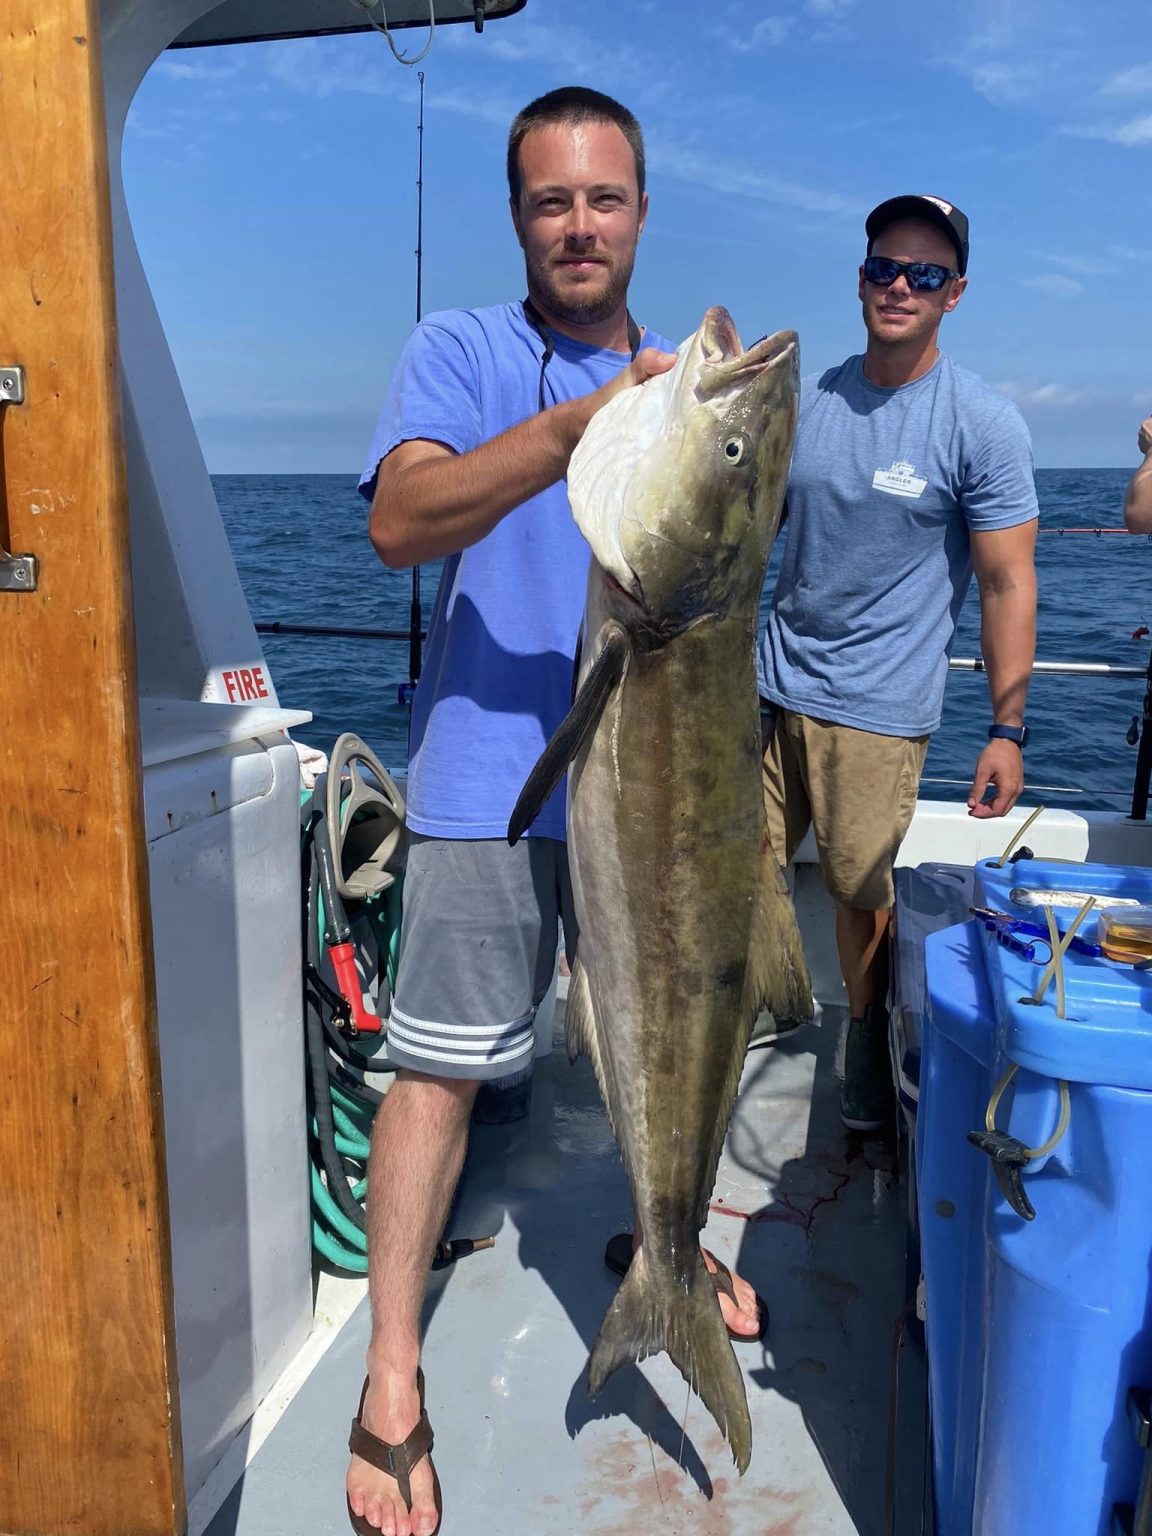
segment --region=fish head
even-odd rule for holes
[[[754,590],[758,597],[780,514],[790,461],[798,397],[798,341],[794,331],[777,332],[745,351],[728,311],[709,308],[698,331],[679,347],[674,368],[616,396],[593,417],[571,461],[567,486],[574,516],[604,574],[611,605],[625,622],[638,609],[650,624],[671,634],[707,615],[724,613]]]

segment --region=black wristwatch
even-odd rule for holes
[[[1023,724],[1019,727],[1002,724],[992,724],[988,730],[989,739],[1005,739],[1013,742],[1022,750],[1026,747],[1029,739],[1029,731],[1027,725]]]

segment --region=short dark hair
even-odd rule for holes
[[[519,204],[521,192],[519,153],[523,140],[532,129],[553,125],[576,125],[587,122],[605,122],[614,124],[620,129],[633,152],[639,193],[643,195],[645,188],[645,154],[641,128],[635,116],[619,102],[603,93],[582,86],[569,86],[556,89],[534,100],[517,115],[510,129],[507,154],[507,173],[510,195],[514,203]]]

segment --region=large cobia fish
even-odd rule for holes
[[[698,1245],[754,1018],[764,1005],[780,1017],[809,1017],[812,996],[793,911],[768,836],[762,798],[760,732],[755,665],[758,603],[784,495],[795,425],[798,351],[795,333],[781,332],[744,351],[727,311],[711,308],[669,372],[617,396],[593,418],[570,466],[569,492],[575,518],[593,550],[576,701],[528,780],[509,825],[510,842],[521,836],[571,761],[568,810],[569,849],[580,934],[567,1005],[568,1049],[592,1059],[633,1192],[642,1243],[602,1325],[588,1364],[593,1396],[615,1368],[665,1349],[714,1416],[742,1473],[751,1458],[751,1428],[743,1379]]]

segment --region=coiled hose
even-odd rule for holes
[[[334,883],[332,851],[321,792],[301,797],[308,812],[302,843],[304,1002],[313,1247],[323,1260],[360,1275],[367,1272],[364,1200],[372,1123],[382,1095],[361,1080],[357,1073],[392,1071],[388,1063],[364,1055],[354,1048],[336,1024],[343,1000],[323,979],[322,970],[327,915],[346,931],[347,921]],[[399,879],[386,892],[363,902],[365,914],[372,924],[389,990],[394,986],[401,913],[401,883]]]

